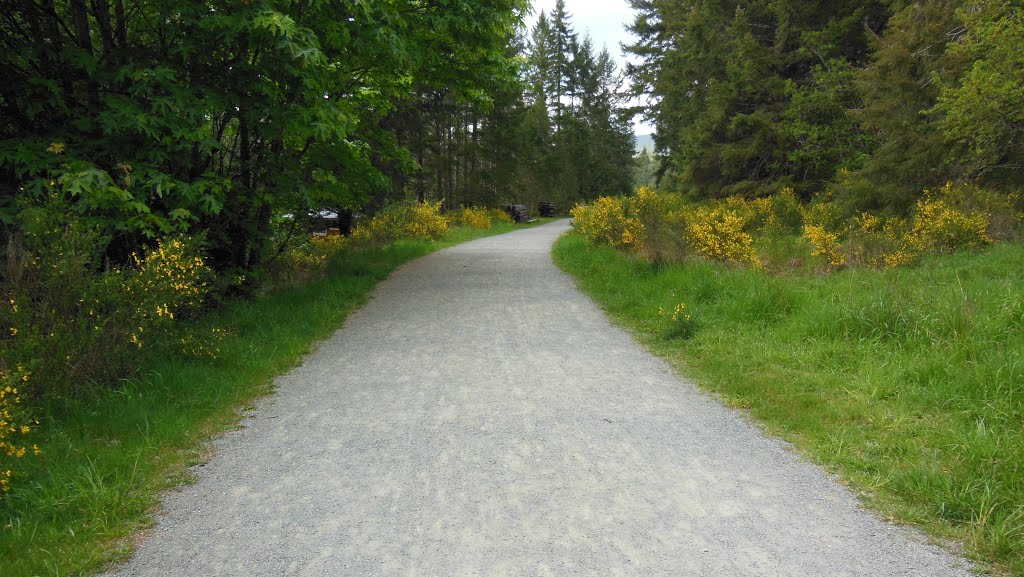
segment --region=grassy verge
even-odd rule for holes
[[[130,537],[151,524],[162,490],[189,481],[188,466],[206,459],[206,439],[236,425],[240,409],[272,391],[272,379],[297,364],[316,342],[340,327],[348,314],[364,302],[373,287],[400,265],[439,249],[472,239],[522,228],[514,225],[498,225],[488,230],[454,228],[441,242],[403,241],[379,249],[343,254],[329,264],[329,276],[305,286],[277,291],[250,301],[235,302],[202,322],[229,331],[216,359],[157,358],[133,377],[97,396],[46,408],[36,441],[45,453],[34,460],[29,475],[0,504],[0,573],[5,577],[88,574],[129,555],[133,546]]]
[[[629,328],[655,352],[731,404],[748,410],[773,434],[781,435],[858,490],[870,506],[892,520],[920,525],[936,537],[961,542],[966,553],[993,571],[1024,576],[1024,246],[1007,242],[980,253],[930,257],[914,268],[885,271],[849,270],[826,276],[809,274],[775,275],[699,262],[657,267],[613,250],[594,248],[574,233],[563,237],[553,249],[556,262],[619,323]],[[669,311],[684,302],[696,326],[689,338],[676,337],[658,307]]]

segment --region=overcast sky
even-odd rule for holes
[[[570,17],[570,21],[575,32],[582,37],[586,32],[590,35],[597,50],[605,46],[622,69],[625,61],[625,57],[620,47],[620,43],[631,43],[635,38],[625,30],[625,26],[632,23],[635,13],[626,0],[565,0],[566,10]],[[550,15],[554,9],[556,0],[532,0],[533,12],[527,19],[528,30],[532,29],[541,11]],[[648,134],[653,132],[653,127],[636,122],[635,127],[636,134]]]
[[[623,56],[619,46],[619,42],[631,42],[633,38],[625,29],[626,25],[632,22],[634,12],[626,0],[565,0],[566,10],[569,13],[574,30],[581,36],[588,31],[597,49],[606,46],[612,55],[622,63]],[[556,0],[532,0],[533,13],[527,20],[528,27],[532,28],[541,10],[550,15],[555,7]]]

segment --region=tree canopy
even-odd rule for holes
[[[632,135],[620,98],[622,77],[611,57],[574,32],[563,3],[526,36],[522,21],[529,8],[526,0],[435,1],[405,0],[345,0],[327,3],[308,0],[201,1],[135,0],[0,0],[0,69],[6,81],[0,87],[0,220],[5,240],[26,232],[26,215],[39,209],[81,220],[108,240],[103,255],[116,266],[141,246],[173,233],[200,239],[217,270],[242,278],[277,253],[281,226],[295,226],[300,216],[324,210],[374,210],[397,198],[440,199],[447,206],[553,201],[565,208],[577,199],[629,191]]]
[[[111,234],[110,256],[117,257],[149,238],[176,232],[203,235],[219,269],[253,269],[267,253],[273,216],[329,206],[359,208],[389,188],[389,169],[412,171],[415,162],[388,121],[424,93],[442,90],[449,102],[482,107],[492,104],[492,87],[517,82],[516,70],[505,49],[527,8],[523,0],[483,0],[476,2],[397,0],[346,0],[339,2],[260,0],[254,2],[138,0],[3,0],[1,68],[5,81],[0,88],[0,220],[16,231],[19,215],[28,207],[57,202]]]

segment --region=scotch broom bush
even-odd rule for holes
[[[373,217],[369,221],[358,224],[352,232],[351,238],[354,243],[365,246],[381,245],[401,239],[440,240],[449,229],[448,219],[440,214],[441,201],[434,203],[404,203],[393,205]]]
[[[27,439],[37,423],[30,419],[22,403],[19,387],[25,386],[30,379],[30,373],[21,365],[17,365],[12,369],[0,369],[0,497],[10,491],[12,482],[16,482],[22,460],[27,456],[36,456],[41,452],[37,446],[27,444]]]
[[[635,251],[642,247],[646,238],[646,232],[639,218],[627,216],[625,199],[602,197],[590,204],[576,205],[570,212],[574,220],[574,227],[587,240],[597,245]]]
[[[738,211],[725,204],[699,207],[689,212],[686,217],[688,241],[695,251],[709,260],[761,268],[761,263],[754,249],[753,237],[744,230],[753,217],[753,211]]]
[[[493,224],[513,224],[514,222],[513,218],[508,213],[501,209],[496,208],[494,209],[488,209],[487,212],[488,216]]]
[[[65,401],[109,387],[131,373],[151,351],[173,346],[179,341],[193,351],[208,350],[213,339],[190,335],[188,321],[196,318],[204,306],[211,274],[195,242],[177,235],[156,240],[151,247],[140,247],[117,266],[102,254],[107,241],[100,228],[56,206],[26,211],[24,233],[10,238],[0,284],[0,292],[6,305],[0,308],[0,412],[0,489],[6,490],[18,480],[20,463],[35,452],[26,441],[36,427],[33,410],[43,402]]]
[[[452,226],[459,226],[480,229],[487,229],[491,228],[493,221],[491,211],[480,208],[467,207],[467,208],[452,212],[447,215]]]
[[[277,261],[273,263],[270,268],[271,278],[274,285],[279,287],[308,282],[323,275],[326,271],[326,266],[329,259],[343,250],[351,244],[351,238],[340,235],[310,235],[300,244],[288,247]]]
[[[622,198],[602,197],[590,204],[576,206],[572,212],[576,229],[590,243],[635,252],[654,263],[679,262],[697,255],[708,260],[761,269],[768,261],[772,270],[801,267],[805,256],[824,273],[850,266],[892,268],[916,264],[923,255],[977,249],[998,240],[1015,238],[1024,216],[1019,195],[1001,195],[970,185],[949,183],[937,192],[926,191],[908,218],[862,213],[848,219],[828,191],[801,205],[792,189],[786,188],[771,197],[751,199],[732,197],[695,205],[681,203],[677,197],[662,195],[647,187],[639,187],[634,196]]]

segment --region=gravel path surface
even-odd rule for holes
[[[125,576],[513,576],[517,575],[748,576],[967,576],[966,565],[907,530],[888,525],[859,509],[855,498],[832,479],[675,374],[616,327],[550,262],[550,245],[569,225],[563,221],[457,246],[406,265],[378,288],[373,299],[301,366],[279,380],[279,391],[246,420],[245,427],[218,440],[213,460],[197,470],[199,481],[169,495],[157,524],[130,562],[115,574]]]

